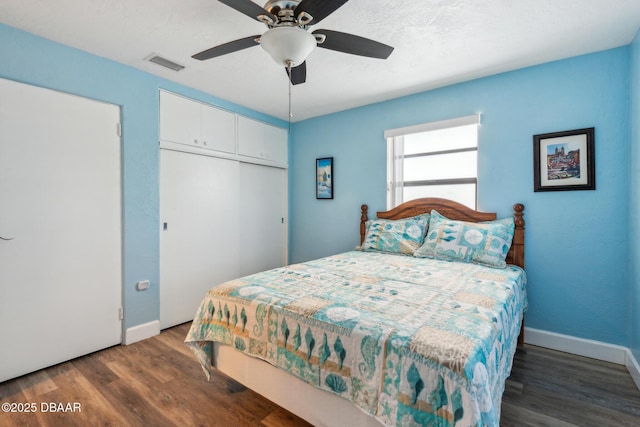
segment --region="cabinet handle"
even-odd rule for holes
[[[7,241],[14,240],[14,238],[5,238],[1,236],[0,235],[0,240]]]
[[[194,144],[198,144],[198,140],[196,139],[194,139]]]
[[[205,141],[203,141],[203,145],[207,146],[207,142]]]

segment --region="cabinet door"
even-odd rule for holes
[[[238,208],[239,162],[211,157],[166,150],[161,150],[161,171],[160,194],[161,198],[160,285],[160,321],[162,329],[192,320],[201,301],[209,289],[216,285],[239,276],[238,265],[239,249],[238,228],[239,223]]]
[[[245,163],[241,163],[240,170],[240,240],[243,244],[243,248],[240,254],[240,275],[242,276],[286,265],[286,213],[287,207],[286,192],[286,170],[278,168]]]
[[[201,146],[201,104],[193,101],[161,90],[160,95],[160,140],[189,145]]]
[[[235,115],[229,112],[213,107],[206,105],[201,105],[202,109],[202,144],[204,148],[229,153],[235,153]]]
[[[267,159],[283,164],[287,164],[288,159],[287,158],[288,135],[286,130],[278,127],[268,125],[264,125],[265,127],[263,131],[265,148],[267,155]]]
[[[283,164],[287,164],[287,130],[273,126],[247,118],[238,116],[238,154],[256,158],[268,160]]]

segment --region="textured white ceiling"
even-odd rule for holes
[[[310,30],[322,28],[357,34],[392,46],[396,49],[387,60],[372,59],[316,48],[307,59],[307,82],[293,87],[294,122],[308,118],[518,68],[629,44],[640,26],[640,0],[351,0]],[[213,46],[266,31],[266,26],[214,0],[1,0],[0,5],[0,22],[73,47],[120,62],[264,113],[286,119],[288,114],[288,81],[284,69],[278,65],[258,46],[202,62],[191,59],[191,55]],[[176,74],[145,61],[152,52],[187,66]]]

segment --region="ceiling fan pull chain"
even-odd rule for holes
[[[289,133],[291,129],[292,109],[291,95],[292,87],[292,83],[291,78],[292,74],[292,63],[290,60],[286,62],[286,64],[289,78],[287,79],[288,81],[288,87],[289,89],[288,94],[289,114],[288,112],[289,131]]]

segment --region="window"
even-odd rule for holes
[[[390,209],[405,201],[423,197],[439,197],[454,200],[475,209],[477,189],[477,132],[480,121],[480,114],[403,128],[384,131],[388,146],[387,163],[387,208]]]

